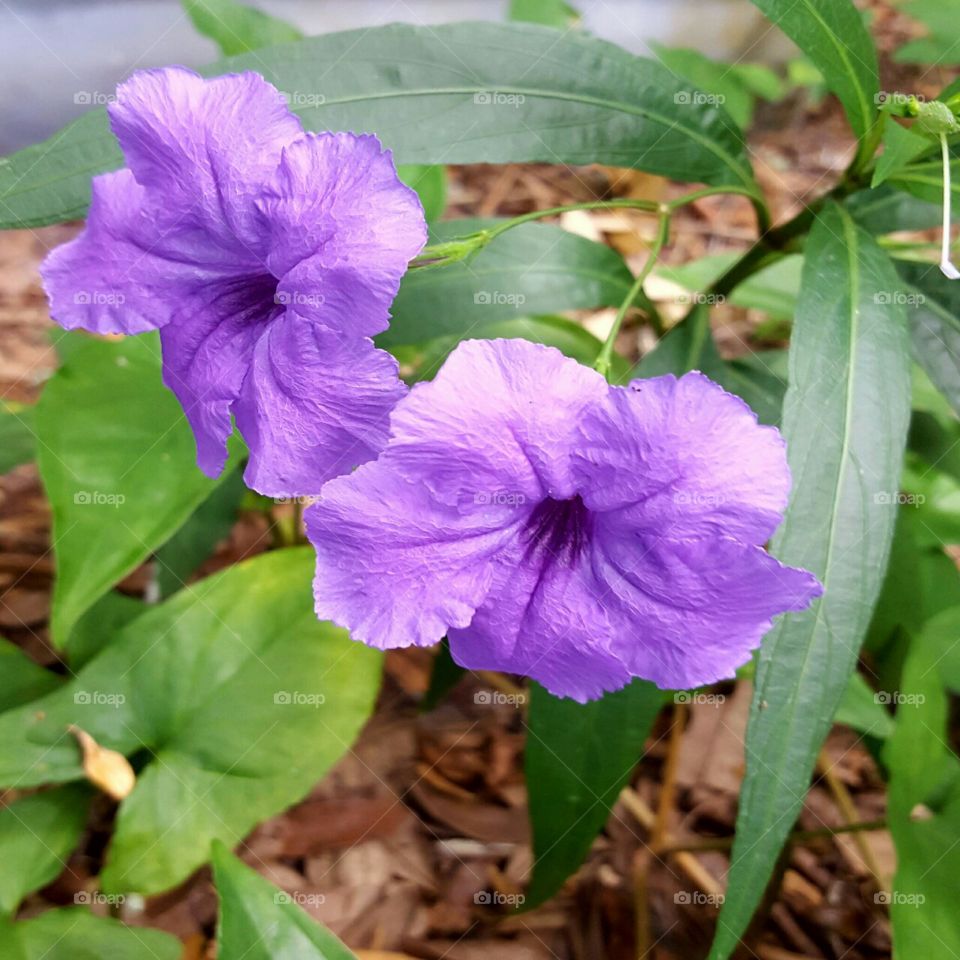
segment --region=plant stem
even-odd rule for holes
[[[648,213],[661,215],[673,212],[684,206],[709,196],[728,194],[746,196],[754,203],[762,233],[769,225],[769,216],[764,205],[759,205],[755,194],[746,188],[727,186],[702,188],[665,203],[653,200],[622,198],[607,200],[585,201],[533,211],[506,220],[472,234],[428,246],[410,263],[411,268],[438,266],[456,262],[484,247],[497,237],[518,226],[551,216],[559,216],[567,212],[579,210],[633,209]]]
[[[627,313],[641,292],[643,285],[656,263],[660,253],[668,240],[671,210],[668,205],[661,205],[657,234],[651,246],[646,260],[618,311],[610,330],[593,367],[605,377],[609,374],[615,341]]]

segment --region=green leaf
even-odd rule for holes
[[[856,222],[871,234],[879,235],[902,230],[921,230],[941,224],[942,210],[939,199],[934,202],[924,201],[893,187],[888,183],[877,188],[858,191],[847,198],[844,205]]]
[[[762,354],[754,354],[752,361],[727,362],[720,357],[710,327],[708,306],[699,303],[682,322],[671,328],[652,351],[643,357],[631,376],[645,378],[671,374],[678,376],[692,370],[699,370],[730,392],[740,396],[757,415],[761,423],[779,424],[786,385],[774,367],[767,363]]]
[[[0,912],[10,914],[15,911],[24,897],[54,880],[62,871],[70,854],[77,845],[85,827],[89,802],[89,791],[84,785],[68,785],[22,797],[0,808],[0,862],[17,867],[0,872]]]
[[[567,356],[589,366],[593,364],[601,348],[601,342],[581,325],[562,316],[541,315],[519,317],[481,324],[464,332],[462,336],[443,337],[427,343],[424,349],[403,351],[401,355],[416,369],[407,381],[431,380],[454,347],[465,339],[520,338],[555,347]],[[630,363],[620,355],[614,353],[610,370],[612,379],[625,382],[630,373]]]
[[[156,571],[155,581],[160,598],[170,596],[184,585],[186,581],[211,554],[217,544],[229,535],[236,521],[238,510],[247,490],[240,468],[230,471],[225,480],[216,487],[172,537],[155,552]]]
[[[220,61],[204,71],[210,75],[252,69],[287,93],[308,130],[374,131],[402,164],[539,162],[572,164],[601,163],[640,169],[682,180],[756,189],[740,133],[726,114],[707,104],[685,103],[680,110],[675,96],[689,94],[689,85],[676,79],[663,66],[587,35],[524,24],[473,23],[420,27],[397,24],[321,36]],[[101,109],[87,114],[45,142],[16,153],[0,164],[0,228],[34,226],[82,216],[89,200],[91,175],[120,167],[124,161]]]
[[[441,165],[412,165],[401,165],[397,171],[400,179],[418,193],[426,220],[432,222],[442,216],[446,206],[447,176],[445,167]]]
[[[303,39],[303,34],[294,26],[251,7],[228,0],[182,0],[185,9],[197,31],[214,41],[224,56],[239,54],[275,44]]]
[[[531,314],[545,314],[560,310],[618,305],[628,294],[633,278],[621,255],[609,247],[546,224],[523,224],[500,235],[467,261],[440,267],[413,269],[406,274],[392,309],[393,318],[389,329],[377,338],[378,345],[389,348],[399,345],[422,343],[450,333],[462,338],[484,325]],[[452,239],[498,223],[490,220],[453,220],[434,225],[431,242]]]
[[[177,400],[161,383],[158,340],[151,334],[111,342],[92,338],[50,379],[36,408],[40,471],[52,509],[57,576],[53,595],[51,630],[54,642],[63,647],[76,621],[94,602],[162,545],[221,482],[208,479],[196,468],[194,439]]]
[[[942,205],[943,189],[943,169],[942,158],[938,155],[934,157],[909,164],[892,173],[888,181],[891,186],[907,192],[918,199],[930,204]],[[960,202],[960,162],[954,153],[950,163],[951,171],[951,195],[954,203]]]
[[[724,108],[742,130],[751,123],[754,105],[754,96],[731,66],[713,60],[696,50],[681,48],[671,48],[652,41],[650,47],[660,60],[670,71],[712,97],[711,101]]]
[[[217,939],[219,960],[356,960],[355,955],[335,936],[308,916],[293,900],[235,857],[220,843],[215,843],[212,856],[215,883],[220,899],[220,920]]]
[[[177,884],[204,862],[212,838],[235,844],[259,822],[300,800],[349,746],[369,714],[379,681],[381,657],[377,652],[349,640],[346,632],[316,620],[312,610],[312,550],[300,548],[267,553],[188,587],[135,619],[61,691],[0,717],[0,785],[23,786],[79,779],[82,775],[78,746],[65,731],[71,723],[87,731],[102,745],[129,755],[150,751],[150,759],[140,771],[135,790],[122,802],[101,882],[105,891],[155,893]]]
[[[511,20],[534,23],[557,28],[564,29],[578,25],[580,16],[576,9],[564,0],[511,0],[508,15]]]
[[[892,58],[899,63],[910,63],[933,64],[944,67],[960,62],[960,54],[956,42],[957,5],[954,0],[910,0],[899,5],[906,14],[922,22],[928,35],[911,41],[895,50]]]
[[[956,879],[960,863],[957,840],[960,835],[960,764],[949,746],[949,705],[939,667],[945,650],[954,645],[960,632],[960,607],[954,607],[932,620],[914,641],[904,667],[894,732],[883,755],[891,773],[888,797],[888,819],[898,857],[893,896],[888,898],[893,931],[894,955],[902,960],[960,955],[960,927],[956,922]]]
[[[858,139],[863,139],[873,126],[877,116],[876,98],[879,91],[879,79],[876,50],[859,11],[850,0],[753,0],[754,4],[795,43],[820,71],[828,87],[841,101],[851,126]]]
[[[76,672],[109,645],[116,637],[120,630],[149,608],[145,602],[116,591],[110,591],[100,598],[79,619],[71,632],[66,648],[71,669]]]
[[[881,739],[889,737],[893,729],[893,721],[884,708],[876,693],[859,672],[853,672],[833,719],[834,723],[842,724],[867,735]]]
[[[15,922],[0,919],[0,954],[7,960],[138,960],[180,960],[182,945],[179,940],[167,933],[143,927],[126,926],[116,920],[95,916],[83,908],[66,908],[48,911],[33,919]]]
[[[0,712],[15,708],[39,698],[58,688],[63,678],[34,662],[16,645],[0,637]]]
[[[655,719],[668,695],[647,682],[636,680],[627,687],[585,704],[554,697],[536,684],[531,684],[525,762],[535,863],[525,902],[527,909],[535,906],[552,896],[584,860],[594,840],[608,818],[612,807],[643,753],[644,744]]]
[[[898,261],[897,268],[908,288],[900,292],[907,305],[913,355],[956,413],[960,416],[960,292],[954,282],[945,277],[934,264],[902,261]]]
[[[464,676],[466,669],[457,664],[453,659],[447,642],[445,638],[441,643],[433,661],[428,688],[420,704],[421,712],[429,712],[437,707]]]
[[[761,310],[775,318],[792,319],[795,312],[803,261],[803,257],[797,254],[784,256],[737,285],[728,299],[732,305],[744,308]],[[725,253],[703,257],[678,266],[659,266],[656,271],[657,275],[673,282],[692,292],[703,293],[710,303],[708,291],[711,285],[738,259],[738,255]]]
[[[36,442],[33,427],[33,408],[27,405],[0,400],[0,474],[6,473],[18,466],[34,459]]]
[[[784,406],[783,426],[794,487],[785,521],[772,541],[772,552],[786,564],[811,570],[825,586],[824,596],[803,613],[785,615],[764,639],[759,658],[753,704],[746,739],[747,770],[742,791],[727,894],[710,960],[729,958],[762,896],[782,846],[804,801],[815,759],[853,671],[882,581],[894,528],[898,487],[910,407],[910,376],[904,307],[878,295],[898,289],[897,274],[887,254],[840,208],[832,204],[818,218],[808,239],[800,296],[790,351],[790,378]]]
[[[877,161],[872,179],[871,186],[875,188],[930,149],[931,144],[930,140],[915,133],[909,128],[898,123],[891,117],[886,122],[883,137],[884,150]]]
[[[768,101],[775,102],[784,98],[788,92],[787,85],[778,73],[766,66],[756,63],[734,63],[726,66],[735,73],[748,90],[756,96]]]

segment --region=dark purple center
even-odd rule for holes
[[[524,528],[523,535],[528,546],[528,555],[542,549],[544,563],[559,562],[571,564],[577,560],[588,544],[592,527],[592,516],[578,494],[568,500],[557,500],[549,497],[538,504],[531,513]]]
[[[222,307],[224,315],[229,315],[242,324],[270,321],[283,312],[284,306],[279,300],[277,290],[278,282],[277,278],[268,273],[229,280],[221,285],[217,295],[218,305]]]

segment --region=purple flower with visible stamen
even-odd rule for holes
[[[212,477],[223,469],[232,414],[250,449],[246,483],[269,496],[316,493],[323,481],[375,456],[387,439],[389,410],[405,392],[392,357],[374,347],[370,338],[388,327],[389,309],[407,265],[427,240],[423,213],[415,193],[398,180],[391,156],[374,136],[345,133],[306,134],[275,88],[254,72],[205,79],[181,67],[138,72],[120,87],[108,114],[129,166],[95,178],[87,227],[75,240],[53,251],[41,268],[53,315],[63,327],[129,335],[159,328],[165,384],[178,396],[196,436],[199,468]]]
[[[391,415],[391,440],[377,459],[325,485],[319,501],[307,510],[308,533],[317,551],[316,614],[349,628],[354,638],[380,648],[433,644],[447,634],[452,655],[463,666],[529,675],[555,694],[585,701],[642,676],[666,688],[689,688],[731,676],[755,648],[776,614],[805,608],[822,589],[811,573],[782,565],[762,549],[782,518],[791,486],[783,439],[774,427],[760,426],[747,406],[699,373],[634,381],[627,387],[610,387],[602,376],[550,348],[520,340],[462,342],[432,382],[416,385]]]

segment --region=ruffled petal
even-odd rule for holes
[[[631,672],[668,689],[687,689],[732,677],[738,667],[747,661],[777,614],[805,609],[823,590],[818,581],[806,571],[782,565],[761,548],[720,537],[678,540],[625,533],[608,514],[596,530],[591,562],[596,580],[603,587],[597,598],[609,614],[611,648]]]
[[[603,377],[552,348],[518,339],[464,341],[452,352],[433,381],[417,384],[391,417],[391,457],[446,502],[471,504],[478,497],[513,499],[533,503],[548,495],[565,500],[577,491],[569,464],[578,422],[590,407],[604,402],[608,388]]]
[[[231,409],[240,392],[251,363],[256,343],[266,332],[272,315],[279,315],[283,308],[273,303],[273,278],[261,278],[260,282],[244,277],[214,282],[177,299],[177,313],[173,321],[161,330],[164,383],[178,398],[195,434],[198,466],[208,476],[215,477],[221,472],[227,456],[226,442],[232,430]]]
[[[596,408],[583,420],[582,434],[575,459],[588,506],[599,511],[619,511],[621,522],[635,530],[678,538],[718,534],[761,544],[771,536],[784,514],[791,483],[783,439],[776,428],[758,425],[755,415],[744,402],[695,371],[677,379],[671,375],[632,382],[628,388],[612,388],[607,405]]]
[[[384,151],[378,139],[370,135],[359,136],[349,133],[305,134],[287,146],[271,181],[265,188],[259,206],[268,225],[270,270],[277,276],[285,276],[303,261],[311,261],[307,276],[348,269],[356,275],[354,296],[357,310],[337,318],[342,328],[370,337],[387,328],[390,308],[407,265],[426,243],[427,233],[422,208],[416,193],[399,180],[390,151]]]
[[[85,229],[75,239],[52,250],[40,269],[53,318],[66,329],[81,328],[97,334],[135,334],[164,326],[182,306],[182,291],[220,276],[220,271],[182,260],[162,230],[144,212],[145,192],[127,169],[93,178],[91,204]]]
[[[279,91],[254,72],[231,74],[208,79],[179,66],[138,72],[118,87],[116,101],[108,106],[111,124],[134,176],[157,199],[157,205],[175,213],[182,233],[197,229],[225,250],[242,250],[262,266],[265,252],[265,230],[256,202],[279,162],[282,148],[303,132],[299,120],[290,112]]]
[[[603,601],[604,587],[595,580],[589,563],[544,562],[543,556],[529,554],[518,541],[499,556],[491,590],[468,626],[449,631],[450,652],[455,661],[468,669],[502,671],[531,677],[555,695],[583,702],[625,685],[633,678],[625,665],[611,650],[608,618]]]
[[[398,365],[394,358],[363,337],[345,338],[328,332],[290,310],[274,321],[256,345],[250,369],[234,409],[238,426],[251,452],[245,476],[247,484],[265,495],[279,497],[316,494],[328,480],[376,456],[387,442],[390,411],[407,390],[398,376]]]
[[[423,485],[412,483],[401,476],[386,456],[358,468],[353,474],[330,481],[323,489],[320,500],[306,510],[307,532],[318,554],[314,586],[317,615],[349,629],[353,638],[379,648],[436,644],[451,627],[467,625],[486,594],[493,578],[495,557],[512,535],[516,515],[504,509],[483,509],[464,515],[455,508],[438,503]]]

